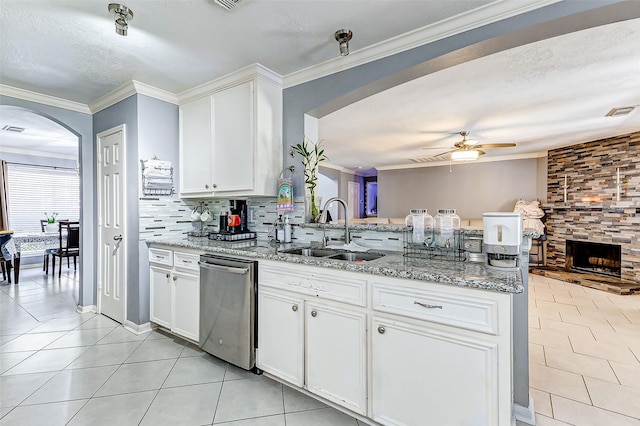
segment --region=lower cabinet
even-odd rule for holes
[[[498,345],[469,333],[462,333],[451,327],[440,327],[418,326],[394,320],[374,317],[372,325],[372,418],[382,424],[397,425],[491,425],[506,424],[498,422],[498,384],[497,379]]]
[[[197,342],[199,338],[199,301],[200,297],[199,282],[199,270],[197,265],[198,253],[172,252],[168,250],[150,248],[150,321],[168,329],[173,333]]]
[[[306,389],[359,414],[366,415],[366,395],[367,391],[366,382],[366,314],[358,311],[354,308],[344,308],[333,305],[307,301],[305,310],[306,322],[306,344],[307,348],[306,363]]]

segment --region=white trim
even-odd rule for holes
[[[0,84],[0,95],[11,97],[23,100],[42,104],[69,110],[87,114],[91,114],[91,111],[88,105],[77,102],[64,99],[39,93],[6,85]]]
[[[133,333],[139,335],[147,333],[152,331],[153,329],[150,322],[144,323],[139,325],[134,323],[134,322],[127,320],[126,320],[124,324],[124,328]]]
[[[532,426],[536,424],[535,420],[535,416],[534,403],[533,398],[529,394],[529,403],[528,407],[524,407],[516,403],[513,404],[513,412],[516,420],[527,424]]]
[[[105,266],[101,263],[99,249],[102,244],[102,217],[100,216],[102,199],[101,159],[101,140],[107,136],[120,132],[122,133],[122,150],[121,154],[122,172],[122,183],[126,183],[127,174],[126,169],[127,162],[126,157],[127,138],[126,135],[126,124],[123,123],[110,129],[100,132],[96,134],[96,146],[97,194],[97,210],[98,214],[97,221],[97,241],[95,247],[98,247],[97,276],[98,278],[96,287],[97,291],[97,312],[102,314],[101,297],[101,287],[100,283],[101,269]],[[124,251],[123,256],[123,263],[122,267],[124,272],[122,294],[123,314],[123,322],[127,317],[127,285],[126,274],[128,265],[126,248],[127,222],[123,219],[122,232],[125,242],[120,249]],[[127,207],[126,198],[122,192],[123,218],[127,217]]]
[[[338,56],[322,63],[285,75],[283,83],[285,89],[297,85],[399,53],[454,35],[477,28],[549,5],[556,3],[561,0],[539,0],[517,1],[497,0],[487,5],[438,22],[353,52],[345,57]]]
[[[86,305],[88,306],[77,305],[77,307],[76,312],[80,314],[89,313],[97,313],[97,309],[96,305]]]
[[[426,163],[405,164],[384,166],[376,166],[375,169],[379,171],[382,170],[411,169],[416,168],[433,167],[448,166],[449,164],[456,166],[467,164],[483,163],[501,161],[505,161],[536,158],[542,158],[547,156],[547,151],[538,152],[489,157],[485,158],[481,157],[477,160],[469,161],[456,161],[450,162],[449,160],[437,161]]]
[[[178,103],[182,104],[214,93],[246,82],[258,77],[264,81],[272,83],[281,88],[282,84],[282,77],[278,74],[258,63],[255,63],[238,70],[232,73],[204,83],[192,88],[177,94]]]
[[[0,146],[0,152],[10,153],[24,155],[34,156],[38,156],[50,158],[54,158],[68,160],[78,160],[79,155],[70,155],[50,152],[38,151],[34,150]]]
[[[97,99],[89,104],[90,111],[94,114],[111,106],[135,94],[141,94],[173,104],[178,104],[177,98],[176,94],[133,80],[126,83],[114,90]]]

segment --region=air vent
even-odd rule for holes
[[[225,9],[230,11],[231,10],[242,0],[215,0],[215,4],[216,3]]]
[[[606,115],[606,117],[615,117],[624,116],[629,114],[635,109],[635,106],[630,107],[612,108]]]
[[[15,126],[5,125],[2,129],[2,130],[12,132],[20,133],[25,131],[27,129]]]
[[[415,158],[413,158],[410,160],[416,163],[425,163],[443,161],[449,160],[450,155],[448,153],[438,155],[429,157]]]

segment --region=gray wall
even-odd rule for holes
[[[0,95],[0,105],[7,105],[21,107],[53,120],[77,135],[79,139],[80,186],[81,196],[80,217],[82,232],[80,243],[81,250],[80,259],[80,285],[78,305],[83,306],[89,306],[96,303],[95,285],[96,273],[95,267],[96,255],[96,248],[94,243],[96,234],[95,217],[96,200],[95,195],[95,153],[93,141],[93,127],[91,115],[38,103]]]
[[[454,164],[450,171],[449,166],[427,167],[410,169],[382,170],[378,172],[378,217],[405,217],[411,208],[426,208],[432,216],[436,215],[438,209],[451,208],[456,209],[459,216],[463,219],[481,219],[484,212],[497,211],[512,211],[517,199],[533,200],[537,198],[538,169],[536,158],[519,160],[464,164]]]
[[[174,169],[173,177],[175,190],[179,191],[179,175],[178,171],[179,159],[179,121],[178,106],[143,95],[138,95],[138,150],[139,160],[151,159],[154,155],[161,160],[171,161]],[[138,290],[139,305],[138,324],[149,322],[150,309],[149,305],[150,301],[148,246],[144,241],[138,241]],[[139,196],[142,198],[140,165],[138,162],[138,180]],[[173,196],[161,196],[163,202],[172,199],[178,201],[178,197],[175,193]]]

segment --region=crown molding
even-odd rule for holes
[[[134,94],[140,94],[144,95],[173,104],[178,104],[176,95],[167,91],[133,80],[125,84],[101,97],[89,105],[91,112],[96,113],[109,107],[125,99]]]
[[[60,98],[10,86],[0,84],[0,95],[11,97],[23,100],[60,108],[87,114],[92,114],[88,105]]]
[[[196,99],[237,85],[256,78],[282,88],[283,78],[278,74],[258,63],[255,63],[238,70],[234,72],[218,78],[201,84],[197,86],[179,93],[177,97],[178,104],[182,104]]]
[[[345,57],[338,57],[308,68],[285,75],[283,79],[283,88],[288,88],[393,55],[454,35],[477,28],[559,2],[561,0],[536,0],[520,1],[498,0],[482,7],[418,29],[353,52]]]
[[[426,163],[406,164],[383,166],[376,166],[375,169],[379,171],[389,170],[412,169],[416,168],[437,167],[452,165],[458,165],[504,161],[509,161],[536,158],[542,158],[547,156],[548,151],[539,151],[539,152],[487,157],[480,157],[479,159],[471,161],[451,161],[447,160],[441,161],[437,161]]]

